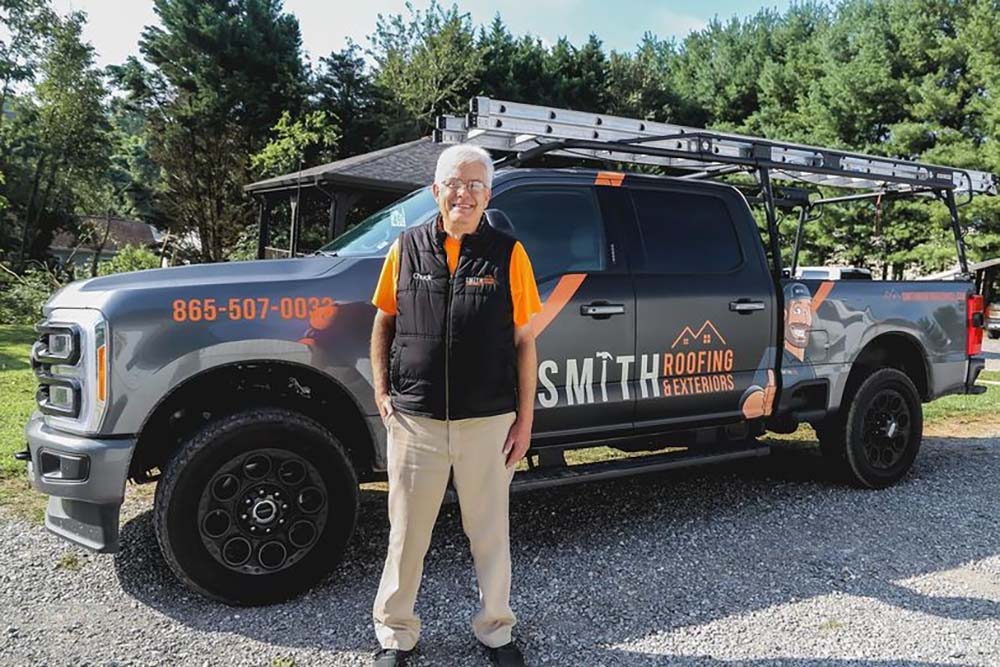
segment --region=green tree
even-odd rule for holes
[[[341,138],[337,145],[336,157],[346,157],[384,146],[383,131],[378,119],[384,112],[385,101],[381,90],[375,82],[360,52],[360,47],[351,41],[346,48],[321,59],[314,85],[317,100],[315,106],[320,110],[329,112],[338,122],[341,132]]]
[[[607,105],[607,61],[600,39],[592,33],[585,44],[579,48],[575,47],[565,38],[559,39],[549,52],[546,61],[546,70],[553,84],[551,91],[544,99],[549,104],[586,111],[605,112]]]
[[[682,123],[702,127],[713,126],[735,128],[758,109],[758,83],[764,64],[772,57],[773,49],[771,34],[779,19],[777,12],[767,9],[744,21],[734,18],[725,23],[715,18],[703,30],[692,33],[685,38],[677,55],[672,61],[671,77],[683,103],[677,112],[677,120]]]
[[[73,13],[62,19],[54,19],[39,66],[40,79],[32,93],[18,98],[14,105],[14,117],[4,128],[5,153],[11,157],[5,164],[11,182],[8,190],[13,217],[19,230],[17,248],[18,264],[23,266],[29,256],[43,256],[55,228],[70,224],[82,187],[100,178],[107,166],[110,149],[105,116],[106,90],[101,72],[95,68],[93,48],[82,42],[80,37],[85,18],[82,13]]]
[[[115,71],[120,83],[129,89],[133,108],[140,109],[148,118],[149,156],[164,174],[162,205],[176,231],[194,230],[199,235],[204,261],[219,261],[253,213],[241,187],[252,179],[250,156],[266,143],[270,129],[286,110],[297,115],[304,105],[308,82],[301,56],[301,39],[297,19],[283,11],[279,0],[156,0],[153,6],[162,24],[144,28],[139,47],[150,68],[133,59]]]
[[[540,103],[551,97],[552,79],[546,67],[548,51],[537,37],[526,35],[516,38],[507,29],[498,13],[488,28],[480,28],[477,40],[477,48],[482,52],[482,68],[479,75],[477,93],[487,96],[518,101]]]
[[[289,113],[285,111],[273,129],[274,138],[259,151],[251,157],[251,165],[263,177],[273,176],[301,169],[304,164],[312,164],[331,160],[340,137],[335,117],[324,111],[314,111],[293,122]]]
[[[370,37],[371,47],[370,52],[377,65],[376,81],[385,89],[389,104],[386,111],[387,132],[397,141],[417,138],[432,129],[437,115],[461,111],[475,88],[482,65],[482,51],[476,46],[474,29],[469,14],[460,13],[456,5],[447,10],[433,0],[427,10],[415,10],[410,2],[406,4],[408,18],[398,14],[387,17],[379,15],[374,33]]]
[[[679,101],[670,77],[670,63],[675,51],[671,43],[660,40],[650,33],[646,33],[633,54],[612,52],[609,57],[606,82],[608,111],[616,115],[660,121],[668,121],[674,118]]]
[[[4,121],[4,111],[14,90],[18,85],[33,82],[45,40],[57,20],[47,0],[0,0],[0,25],[5,27],[6,36],[0,37],[0,126]]]

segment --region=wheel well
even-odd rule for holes
[[[917,341],[906,334],[892,333],[878,336],[865,346],[852,365],[841,404],[845,401],[870,373],[881,368],[895,368],[906,374],[914,384],[922,400],[929,401],[929,378],[923,349]]]
[[[374,449],[372,436],[360,408],[346,391],[332,379],[309,367],[279,362],[242,362],[212,369],[189,379],[171,392],[154,410],[141,429],[129,471],[130,478],[142,482],[155,478],[149,471],[163,468],[181,441],[219,417],[253,407],[283,407],[297,411],[314,419],[332,431],[343,444],[360,480],[364,481],[371,475]]]

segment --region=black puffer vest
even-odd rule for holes
[[[509,267],[515,239],[494,229],[483,220],[475,232],[463,237],[455,275],[450,275],[444,248],[445,232],[437,230],[437,220],[404,231],[400,238],[400,261],[397,288],[397,309],[395,333],[390,355],[391,400],[394,407],[402,412],[444,420],[496,415],[516,410],[517,371]]]

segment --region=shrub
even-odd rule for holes
[[[44,269],[29,267],[22,275],[18,276],[5,272],[0,273],[0,323],[11,324],[33,325],[42,318],[41,307],[60,285],[51,274]]]
[[[42,317],[41,309],[50,296],[63,284],[54,274],[38,266],[31,265],[19,276],[5,267],[0,273],[0,324],[18,324],[31,325],[37,323]],[[146,248],[127,245],[120,249],[114,258],[99,263],[99,276],[160,267],[160,259],[156,254]]]
[[[155,268],[160,268],[160,257],[153,252],[143,247],[128,244],[120,248],[117,253],[112,259],[103,261],[99,265],[97,273],[101,276]]]

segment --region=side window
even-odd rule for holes
[[[580,186],[529,186],[502,193],[490,202],[489,207],[501,209],[510,219],[515,235],[525,247],[538,280],[565,273],[602,271],[606,267],[604,234],[600,210],[593,188]]]
[[[733,221],[725,202],[720,198],[702,194],[640,189],[631,191],[642,241],[640,271],[651,273],[674,274],[703,273],[727,273],[737,268],[742,262],[742,251]]]

